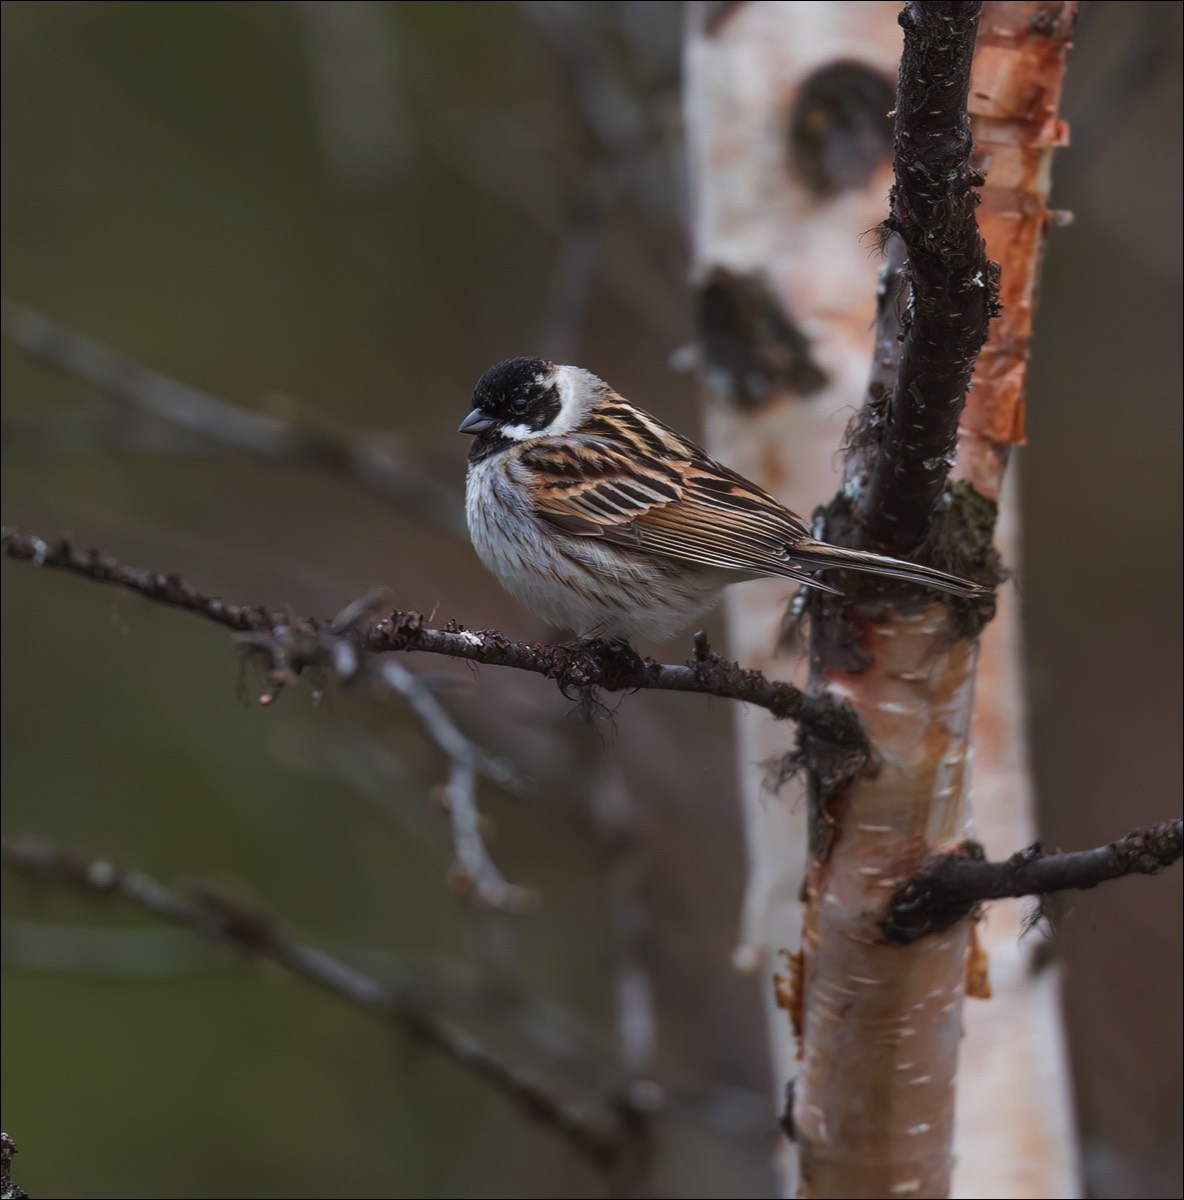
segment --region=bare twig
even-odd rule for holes
[[[64,537],[51,544],[37,535],[4,526],[0,530],[0,544],[7,557],[31,562],[35,565],[59,569],[84,576],[96,582],[113,584],[165,605],[194,613],[226,628],[237,631],[266,631],[286,622],[284,615],[259,608],[227,604],[218,597],[202,594],[174,574],[155,572],[129,566],[96,551],[79,551]]]
[[[443,798],[450,816],[457,865],[481,901],[489,906],[508,911],[523,911],[533,903],[531,890],[509,885],[488,854],[480,830],[480,816],[476,802],[477,773],[501,766],[477,747],[460,731],[443,705],[414,674],[395,661],[385,660],[378,666],[378,679],[391,690],[405,699],[419,718],[425,730],[451,761]]]
[[[907,4],[899,19],[906,32],[899,77],[894,154],[896,176],[886,228],[899,236],[907,249],[910,292],[898,373],[875,437],[865,485],[857,501],[856,533],[868,548],[893,555],[912,555],[925,541],[953,461],[957,429],[978,352],[983,345],[998,289],[997,268],[988,262],[975,215],[979,177],[969,164],[973,145],[966,105],[980,3],[939,0]],[[898,320],[893,304],[882,306],[882,319]]]
[[[139,871],[106,860],[81,857],[52,840],[27,836],[2,840],[4,863],[31,880],[69,886],[93,896],[118,898],[217,942],[227,944],[249,955],[274,962],[298,978],[323,989],[401,1029],[416,1040],[434,1049],[494,1089],[518,1108],[565,1139],[571,1147],[600,1168],[610,1169],[620,1162],[639,1126],[628,1118],[631,1112],[627,1097],[616,1097],[595,1117],[576,1106],[466,1032],[426,1012],[413,990],[392,988],[329,953],[282,931],[271,917],[203,889],[187,897]]]
[[[4,528],[0,533],[5,554],[41,565],[62,568],[101,582],[113,583],[161,603],[195,613],[238,632],[248,652],[266,661],[272,686],[261,702],[270,705],[288,683],[310,668],[326,669],[343,685],[364,682],[406,700],[433,741],[445,752],[450,762],[445,798],[451,821],[458,864],[481,903],[506,911],[524,911],[534,902],[531,892],[508,884],[487,853],[480,832],[476,798],[476,776],[484,775],[500,786],[516,788],[517,777],[509,764],[474,745],[457,727],[445,709],[416,675],[361,646],[357,625],[386,595],[378,590],[345,607],[332,621],[296,621],[266,609],[226,604],[220,598],[203,595],[175,575],[155,573],[130,567],[95,552],[79,552],[63,540],[52,546],[39,538]]]
[[[529,671],[555,680],[564,691],[601,688],[608,691],[657,690],[703,694],[744,701],[767,709],[774,717],[798,722],[814,736],[859,756],[867,748],[859,723],[847,705],[742,668],[712,655],[683,665],[663,664],[595,644],[546,645],[511,641],[495,630],[468,631],[458,626],[432,628],[421,613],[396,611],[356,638],[354,649],[375,652],[418,651]],[[192,612],[229,629],[263,636],[256,644],[281,658],[290,667],[312,664],[303,657],[312,651],[300,648],[300,638],[319,639],[330,628],[324,620],[295,620],[288,615],[256,607],[233,605],[203,594],[175,575],[134,568],[98,551],[79,551],[65,538],[53,543],[22,530],[0,528],[0,546],[6,556],[82,575],[94,581],[122,587],[162,604]],[[329,653],[345,654],[346,636],[334,635],[336,644]],[[273,658],[278,681],[282,676],[281,662]]]
[[[133,411],[109,404],[86,407],[62,404],[39,406],[19,412],[5,412],[0,418],[0,433],[5,461],[20,460],[82,458],[117,451],[154,457],[191,458],[198,456],[208,461],[233,457],[236,451],[224,445],[217,445],[202,436]]]
[[[984,861],[979,845],[969,842],[956,853],[932,857],[894,895],[880,927],[890,940],[908,943],[946,928],[971,913],[980,902],[1001,898],[1040,895],[1068,889],[1089,889],[1108,881],[1132,874],[1157,874],[1184,856],[1184,821],[1176,819],[1136,830],[1106,846],[1085,851],[1046,853],[1038,843],[1001,862]]]
[[[556,1077],[579,1078],[605,1094],[631,1086],[630,1073],[612,1054],[610,1041],[581,1016],[532,990],[525,990],[502,971],[490,971],[466,957],[396,952],[384,947],[336,938],[323,947],[383,981],[391,990],[414,995],[423,1007],[464,1020],[487,1021],[495,1011],[498,1032],[555,1068]],[[60,922],[42,918],[5,917],[0,924],[0,966],[10,969],[106,979],[144,979],[193,977],[233,969],[240,965],[236,953],[227,945],[195,939],[187,928],[172,926],[119,926]]]
[[[459,497],[428,473],[396,457],[389,449],[389,436],[319,422],[305,423],[251,411],[120,357],[103,346],[61,326],[39,313],[5,298],[2,310],[3,336],[35,360],[93,386],[127,410],[185,430],[212,445],[252,457],[305,464],[348,479],[388,499],[419,518],[458,536],[465,532]]]
[[[262,701],[269,704],[283,687],[311,668],[330,671],[342,684],[366,683],[377,690],[392,693],[407,701],[430,737],[450,759],[443,798],[450,817],[457,867],[481,904],[509,912],[524,912],[535,903],[532,891],[508,884],[490,857],[482,839],[476,799],[477,774],[487,775],[500,783],[512,784],[516,779],[511,767],[474,745],[458,728],[448,713],[424,683],[404,667],[360,645],[356,623],[373,607],[373,596],[351,604],[327,625],[316,622],[277,624],[266,632],[254,631],[240,635],[249,652],[267,662],[272,686]]]

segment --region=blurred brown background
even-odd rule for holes
[[[142,363],[252,408],[383,431],[459,493],[466,447],[454,433],[476,376],[497,358],[533,352],[584,363],[680,426],[695,424],[695,381],[668,364],[689,339],[678,98],[679,5],[671,3],[314,3],[7,3],[3,5],[3,294]],[[443,765],[401,708],[333,691],[318,708],[302,687],[268,711],[239,701],[236,657],[222,632],[109,591],[9,563],[4,569],[4,822],[137,864],[165,879],[204,878],[257,901],[386,978],[421,973],[465,1021],[581,1094],[614,1052],[614,887],[622,862],[602,807],[618,784],[633,798],[626,827],[644,923],[633,939],[655,993],[657,1041],[632,1031],[634,1062],[667,1093],[654,1187],[682,1197],[768,1195],[769,1122],[756,985],[728,967],[743,877],[726,704],[638,694],[588,732],[549,683],[431,661],[414,665],[458,681],[446,697],[474,737],[513,756],[537,782],[529,800],[482,793],[500,865],[543,895],[535,917],[480,916],[447,889],[448,831],[428,795]],[[35,1196],[599,1195],[600,1183],[567,1149],[465,1075],[336,1002],[127,912],[34,891],[4,880],[4,1124],[22,1146],[16,1179]],[[1180,4],[1085,3],[1064,106],[1074,145],[1057,159],[1054,201],[1077,218],[1050,241],[1033,368],[1028,447],[1020,452],[1027,544],[1023,568],[1034,747],[1046,844],[1081,848],[1179,812],[1180,649]],[[166,426],[123,418],[92,390],[4,346],[4,520],[172,570],[225,597],[324,615],[382,582],[400,605],[532,637],[543,632],[483,574],[468,546],[340,477],[230,456]],[[1124,881],[1060,905],[1058,933],[1088,1184],[1094,1196],[1180,1196],[1181,871]]]

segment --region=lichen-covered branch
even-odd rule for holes
[[[944,929],[972,913],[981,902],[1003,898],[1042,895],[1069,889],[1090,889],[1108,881],[1134,874],[1158,874],[1184,856],[1184,822],[1178,819],[1139,829],[1105,846],[1083,851],[1048,853],[1037,843],[1000,862],[985,861],[978,843],[968,843],[956,853],[933,856],[893,896],[880,928],[889,940],[907,943]]]
[[[232,946],[250,956],[271,961],[299,979],[327,991],[389,1023],[456,1063],[461,1069],[486,1083],[520,1110],[558,1134],[581,1155],[605,1170],[619,1164],[642,1129],[640,1114],[633,1113],[626,1097],[615,1097],[600,1111],[590,1111],[586,1104],[575,1105],[471,1035],[426,1011],[411,990],[390,987],[333,955],[284,931],[269,915],[202,888],[186,896],[142,872],[105,859],[86,858],[49,839],[27,836],[4,839],[0,847],[5,865],[33,882],[70,887],[95,897],[118,898],[208,939]]]
[[[989,264],[975,215],[981,178],[971,165],[972,139],[966,108],[980,3],[932,0],[907,4],[899,19],[906,32],[899,76],[894,147],[895,180],[886,228],[898,235],[907,251],[908,295],[899,365],[868,455],[868,474],[857,505],[856,536],[867,548],[901,557],[915,553],[931,533],[931,524],[953,461],[959,420],[978,353],[985,340],[997,290],[997,270]]]
[[[610,645],[582,642],[557,646],[511,641],[495,630],[470,631],[454,625],[442,629],[430,626],[422,613],[397,611],[373,624],[353,641],[357,649],[373,652],[414,651],[438,654],[489,665],[507,666],[552,678],[565,691],[595,689],[611,691],[655,690],[703,694],[738,700],[765,708],[775,717],[797,722],[818,738],[859,754],[866,745],[857,720],[847,706],[744,669],[708,652],[683,665],[656,663]],[[163,605],[189,611],[229,629],[250,634],[272,635],[272,641],[247,641],[275,653],[279,641],[287,645],[283,658],[288,667],[312,665],[300,657],[313,652],[310,646],[330,632],[339,644],[347,631],[320,619],[294,620],[289,614],[229,603],[198,591],[175,574],[154,572],[128,565],[95,550],[80,551],[64,538],[52,543],[33,534],[5,526],[0,532],[0,546],[6,556],[81,575],[94,581],[127,589]],[[284,663],[276,662],[277,682],[283,683]],[[326,649],[328,655],[344,653],[338,646]]]
[[[415,516],[456,536],[465,535],[461,499],[427,472],[391,452],[389,439],[373,432],[251,411],[138,364],[22,305],[5,298],[0,313],[3,337],[36,361],[94,387],[127,412],[186,431],[202,442],[254,458],[305,465],[348,479],[384,497]]]

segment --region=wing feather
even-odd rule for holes
[[[602,409],[579,432],[532,447],[522,457],[537,514],[563,532],[598,538],[626,549],[640,550],[689,563],[750,574],[801,578],[801,568],[788,559],[789,548],[810,534],[805,525],[764,490],[708,457],[703,450],[647,415],[619,400]]]

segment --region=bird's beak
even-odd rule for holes
[[[462,422],[458,428],[458,432],[475,435],[485,431],[493,426],[494,421],[483,413],[480,409],[474,409]]]

